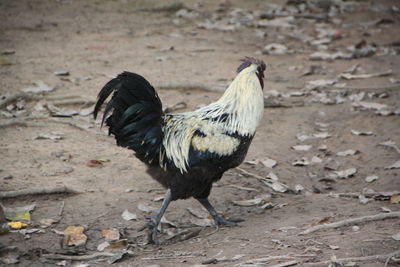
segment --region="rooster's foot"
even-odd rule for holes
[[[230,218],[226,219],[218,215],[214,217],[214,222],[215,220],[216,225],[221,226],[219,225],[228,226],[237,226],[237,223],[245,221],[243,220],[245,219],[237,218]]]

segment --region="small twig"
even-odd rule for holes
[[[61,220],[62,216],[64,209],[65,205],[65,201],[62,201],[61,206],[59,210],[58,216],[59,216]]]
[[[236,167],[236,171],[237,169],[241,174],[246,176],[255,178],[262,181],[273,182],[277,182],[269,178],[263,177],[253,173],[247,171],[239,167]]]
[[[32,188],[13,191],[4,191],[0,192],[0,198],[10,198],[28,195],[50,194],[68,193],[72,194],[83,193],[83,191],[72,189],[63,185],[59,186],[58,186],[43,188]]]
[[[276,13],[263,12],[261,13],[260,14],[260,18],[263,19],[271,19],[279,17],[286,17],[291,16],[297,18],[313,19],[318,20],[326,20],[328,19],[328,15],[324,14],[294,14]]]
[[[290,261],[286,262],[273,265],[269,266],[272,267],[284,267],[296,265],[298,264],[298,261],[292,260],[294,261]]]
[[[88,255],[72,255],[52,254],[42,254],[41,256],[48,259],[59,260],[70,260],[74,261],[91,260],[100,257],[111,257],[115,256],[115,253],[107,252],[95,252],[95,253]]]
[[[293,192],[292,190],[288,188],[288,186],[272,179],[260,176],[256,174],[251,173],[239,167],[234,168],[237,170],[243,175],[255,178],[259,180],[264,184],[269,187],[273,189],[274,191],[283,192],[285,191],[282,191],[276,190],[276,185],[282,188],[279,189],[287,190],[284,192]]]
[[[380,86],[374,86],[356,87],[347,86],[345,87],[333,87],[334,89],[339,90],[393,90],[400,89],[400,85],[396,84],[398,85]]]
[[[357,257],[344,258],[340,259],[336,259],[333,261],[339,263],[352,262],[361,262],[378,260],[379,261],[390,261],[391,258],[400,255],[400,250],[398,250],[388,254],[375,255],[371,256]],[[333,262],[331,261],[333,260],[327,260],[327,261],[308,263],[303,263],[304,266],[326,266]]]
[[[368,198],[373,198],[377,200],[384,200],[389,199],[392,195],[396,195],[400,194],[400,191],[395,191],[391,192],[381,192],[361,193],[352,192],[346,193],[329,193],[328,196],[335,197],[340,197],[355,198],[359,198],[360,195],[362,195]]]
[[[344,226],[360,223],[365,222],[380,220],[382,220],[390,218],[396,218],[400,217],[400,211],[398,212],[382,213],[374,215],[366,216],[355,218],[348,219],[327,224],[323,224],[314,226],[307,229],[299,234],[299,235],[303,235],[307,234],[324,229],[338,228]]]
[[[288,255],[284,255],[270,256],[263,258],[254,259],[248,260],[237,265],[250,264],[265,264],[272,261],[277,260],[292,260],[295,258],[312,258],[317,256],[314,254],[307,254],[303,255],[299,254],[290,254]]]
[[[73,99],[69,100],[59,100],[51,102],[52,104],[57,106],[66,105],[91,105],[95,103],[95,101],[90,99]]]
[[[23,119],[11,119],[3,122],[0,122],[0,128],[12,127],[14,126],[31,127],[45,127],[49,124],[37,122],[27,121]]]

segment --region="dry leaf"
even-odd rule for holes
[[[400,195],[392,195],[390,199],[390,203],[395,204],[400,204]]]
[[[64,244],[65,244],[69,246],[81,246],[85,244],[87,240],[87,236],[83,233],[84,229],[83,227],[79,226],[78,227],[74,226],[68,226],[64,231]]]
[[[24,223],[19,221],[14,221],[12,222],[8,222],[7,224],[11,229],[15,230],[19,230],[23,228],[27,227],[27,224]]]
[[[274,172],[269,172],[266,177],[271,179],[275,181],[278,181],[279,180],[278,176],[273,173]]]
[[[38,93],[49,92],[55,89],[54,88],[46,84],[42,81],[38,81],[36,82],[35,83],[36,87],[34,87],[22,89],[23,92],[32,93]]]
[[[43,219],[42,219],[39,221],[41,225],[42,228],[46,228],[54,224],[59,222],[59,219],[45,218]]]
[[[101,161],[97,160],[89,160],[86,164],[87,167],[99,167],[103,166],[103,163]]]
[[[348,178],[352,176],[357,173],[357,169],[355,168],[351,168],[349,169],[340,171],[336,171],[334,172],[338,177],[339,178]]]
[[[312,145],[294,145],[296,146],[292,146],[292,150],[293,149],[297,151],[307,151],[311,149],[312,147]]]
[[[258,205],[262,203],[263,199],[261,198],[253,198],[255,199],[245,200],[233,201],[233,202],[235,205],[247,207],[252,206]]]
[[[351,133],[355,135],[368,136],[373,135],[373,132],[369,131],[361,131],[351,130]]]
[[[337,156],[346,156],[358,154],[359,152],[358,150],[348,149],[348,150],[337,152]]]
[[[209,217],[209,213],[206,211],[202,209],[187,208],[188,212],[194,216],[201,219],[207,218]]]
[[[384,142],[379,143],[379,145],[380,145],[388,147],[395,149],[396,152],[399,153],[400,153],[400,149],[393,140],[389,140]]]
[[[400,241],[400,232],[391,236],[392,238],[393,239],[397,241]]]
[[[365,181],[369,183],[374,181],[380,178],[378,177],[380,176],[374,175],[369,175],[371,176],[367,176],[365,179]]]
[[[137,220],[137,215],[133,213],[129,212],[127,209],[125,210],[124,211],[121,216],[122,216],[123,219],[128,221],[131,220]]]
[[[329,245],[329,248],[333,250],[337,250],[341,247],[333,245]]]
[[[4,210],[5,216],[8,220],[13,221],[20,221],[20,220],[29,222],[31,219],[30,212],[34,210],[36,206],[35,204],[31,204],[26,206],[13,208],[4,207]]]
[[[302,160],[297,160],[293,162],[292,163],[293,166],[307,166],[311,163],[305,158],[300,159]]]
[[[399,169],[400,167],[400,161],[398,161],[389,166],[385,167],[385,169]]]
[[[228,186],[243,190],[248,191],[254,191],[258,192],[259,191],[258,189],[246,187],[237,185],[230,185]]]
[[[157,210],[158,209],[153,207],[146,205],[148,204],[140,203],[139,203],[137,207],[138,207],[138,209],[147,213],[150,213]]]
[[[264,166],[268,168],[272,168],[276,166],[277,165],[277,161],[273,160],[274,159],[266,158],[268,159],[260,160],[260,161]]]
[[[120,236],[118,229],[113,229],[113,228],[111,229],[105,229],[101,231],[102,236],[105,238],[105,241],[114,241],[119,240]]]
[[[191,223],[197,226],[204,227],[212,226],[214,225],[214,221],[213,219],[203,218],[197,218],[191,217],[190,219],[190,223]]]
[[[325,87],[334,85],[337,81],[335,80],[331,80],[319,79],[321,80],[308,81],[306,85],[306,89],[309,90],[313,90],[323,88]]]
[[[392,74],[393,73],[392,70],[388,70],[388,71],[378,73],[364,74],[360,74],[342,73],[341,72],[340,77],[348,80],[357,79],[363,79],[377,77],[387,76]]]
[[[313,156],[311,160],[312,163],[321,163],[323,160],[317,156]]]
[[[357,107],[368,110],[381,110],[388,109],[388,105],[384,104],[371,102],[360,101],[352,104],[353,107]]]

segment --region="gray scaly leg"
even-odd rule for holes
[[[204,198],[200,199],[196,199],[203,205],[201,206],[205,207],[213,218],[216,224],[217,225],[236,226],[238,222],[240,222],[244,221],[243,219],[239,218],[232,218],[226,219],[220,216],[211,204],[208,199],[209,198]]]

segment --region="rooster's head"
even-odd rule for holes
[[[241,65],[237,68],[237,73],[239,73],[244,69],[252,65],[253,64],[258,65],[257,69],[256,74],[260,82],[262,88],[264,88],[264,84],[263,80],[264,76],[264,72],[266,68],[266,65],[264,61],[259,59],[257,59],[250,57],[245,57],[245,58],[240,61],[242,61]]]

